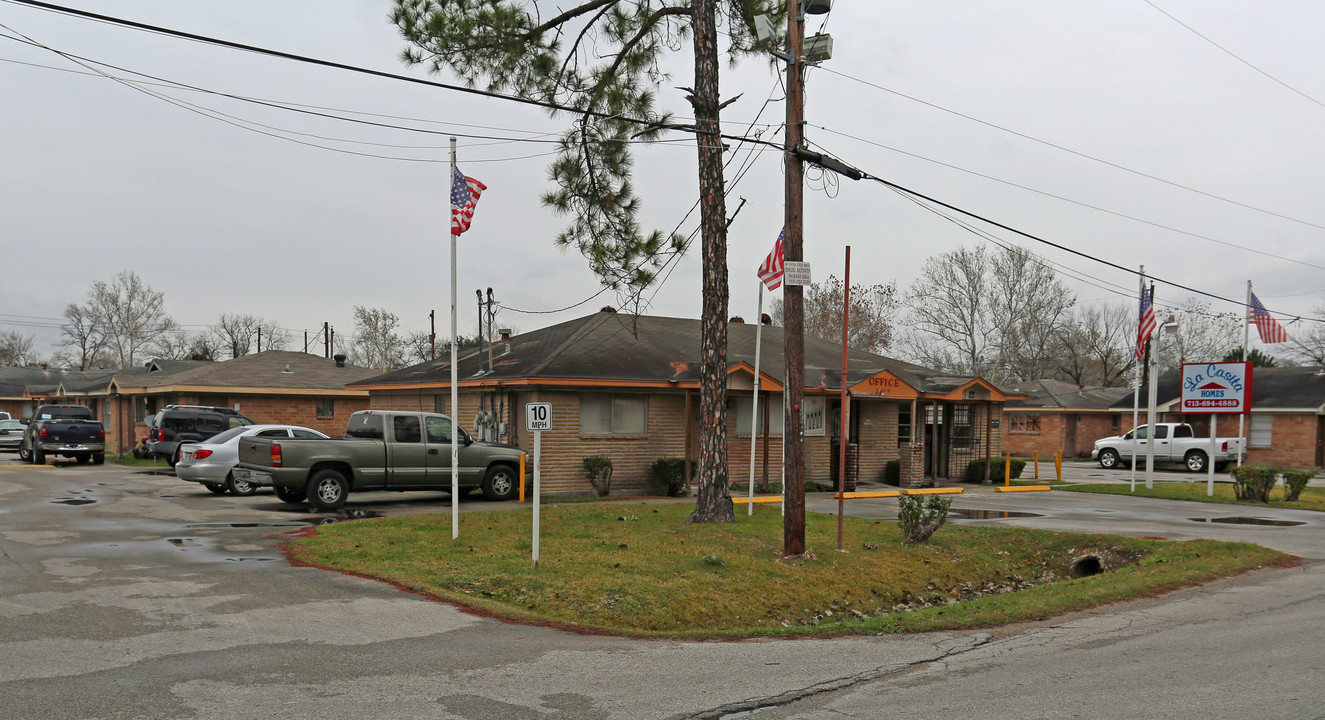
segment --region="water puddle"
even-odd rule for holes
[[[1016,511],[1005,511],[958,509],[953,508],[948,511],[949,516],[956,516],[960,519],[1000,519],[1024,517],[1043,517],[1043,515],[1035,513]]]
[[[272,562],[276,561],[276,558],[262,557],[227,557],[224,561],[235,562]]]
[[[1294,526],[1306,524],[1304,522],[1298,521],[1275,520],[1263,518],[1251,517],[1236,517],[1208,518],[1188,518],[1194,522],[1234,524],[1266,526]]]
[[[383,516],[381,512],[354,508],[344,508],[339,511],[339,516],[329,516],[309,521],[315,524],[322,525],[331,524],[345,520],[375,518]]]
[[[156,476],[174,476],[174,471],[170,469],[151,469],[149,470],[143,470],[137,471],[133,474]]]
[[[167,542],[180,548],[193,547],[201,547],[201,544],[197,540],[190,538],[167,538]]]
[[[88,498],[58,498],[49,502],[52,504],[59,504],[73,506],[87,505],[96,503],[96,500]]]
[[[277,528],[300,527],[303,523],[272,523],[250,522],[222,523],[198,523],[184,526],[189,529],[217,529],[240,528]]]

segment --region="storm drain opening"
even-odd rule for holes
[[[1095,555],[1086,555],[1075,560],[1072,565],[1069,574],[1072,579],[1087,577],[1099,574],[1104,570],[1103,564],[1100,558]]]
[[[1237,516],[1233,517],[1209,518],[1188,518],[1194,522],[1233,524],[1288,527],[1302,525],[1306,523],[1299,521],[1276,520],[1256,517],[1246,517]]]

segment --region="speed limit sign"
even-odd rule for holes
[[[551,403],[541,402],[532,402],[526,404],[526,409],[527,431],[540,431],[552,429]]]

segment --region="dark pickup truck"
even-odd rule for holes
[[[231,472],[236,482],[243,480],[255,486],[272,486],[279,498],[287,502],[307,502],[315,509],[327,511],[341,508],[351,491],[451,491],[451,438],[453,429],[458,432],[459,492],[464,493],[480,487],[489,500],[509,500],[518,493],[522,451],[516,448],[476,441],[443,414],[416,412],[368,410],[352,414],[345,438],[322,439],[243,437],[239,443],[239,464]]]
[[[73,405],[44,405],[36,408],[32,420],[27,426],[19,451],[22,460],[39,464],[45,464],[47,455],[71,457],[82,463],[104,464],[105,434],[102,424],[94,419],[93,411],[89,407]]]

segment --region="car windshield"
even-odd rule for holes
[[[207,442],[211,444],[221,444],[237,437],[250,428],[244,426],[240,426],[222,432],[208,439]]]

